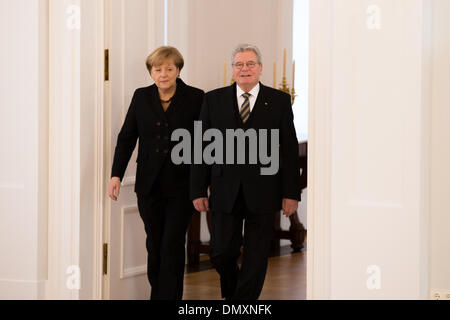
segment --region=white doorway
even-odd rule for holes
[[[211,13],[200,11],[203,4],[213,5],[209,2],[183,3],[182,5],[189,14],[189,19],[180,12],[174,10],[176,1],[150,0],[105,0],[105,47],[109,49],[109,80],[105,85],[105,150],[106,158],[105,167],[107,171],[111,166],[117,135],[121,127],[135,88],[151,85],[151,80],[145,67],[145,57],[157,46],[165,44],[169,35],[168,44],[180,47],[189,63],[184,71],[184,78],[191,79],[194,85],[207,81],[202,76],[208,77],[208,87],[201,89],[208,90],[222,85],[222,74],[224,60],[228,64],[231,49],[236,40],[232,34],[226,34],[227,45],[220,52],[219,57],[213,56],[218,61],[210,61],[203,59],[204,50],[195,50],[199,44],[201,48],[208,48],[209,43],[201,42],[202,36],[208,32],[202,29],[198,21],[193,22],[188,20]],[[135,155],[132,156],[124,178],[118,203],[105,199],[104,232],[104,242],[108,244],[108,274],[103,276],[103,299],[147,299],[150,291],[146,275],[146,257],[144,228],[138,212],[134,191]],[[295,110],[300,110],[295,116],[299,121],[297,128],[299,138],[307,139],[308,50],[309,46],[294,49],[292,43],[292,4],[267,1],[271,7],[261,9],[267,17],[271,17],[274,8],[279,15],[289,15],[289,19],[275,18],[266,29],[272,31],[271,36],[277,43],[276,48],[260,33],[256,39],[257,45],[262,46],[267,67],[264,82],[268,85],[272,84],[272,73],[269,66],[276,60],[281,67],[283,47],[288,49],[288,61],[295,59],[292,53],[298,53],[296,80],[297,96]],[[302,195],[300,219],[306,227],[306,191]],[[303,20],[300,28],[303,32],[301,42],[308,41],[307,20]],[[308,15],[308,1],[303,0],[299,9],[303,17]],[[169,31],[167,21],[167,4],[175,13],[169,16]],[[171,20],[179,17],[185,20],[177,24]],[[289,228],[289,222],[287,218],[282,225],[284,229]],[[185,30],[179,30],[182,23],[189,25]],[[251,36],[252,32],[248,31],[241,41]],[[291,78],[291,64],[288,62],[288,73]],[[217,70],[211,70],[211,66],[218,66]],[[188,30],[196,35],[188,35]],[[104,176],[109,179],[109,171]],[[221,8],[223,3],[216,5]],[[193,45],[188,40],[194,40]]]

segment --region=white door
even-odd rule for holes
[[[352,0],[344,1],[322,0],[311,2],[312,64],[310,137],[308,187],[308,223],[308,241],[308,298],[321,299],[421,299],[427,296],[428,266],[428,207],[429,107],[429,43],[430,2],[424,0],[380,1],[375,5],[366,1]]]
[[[106,40],[106,46],[109,50],[109,80],[106,84],[106,96],[107,106],[106,127],[107,145],[109,156],[107,170],[111,168],[117,137],[122,125],[135,89],[153,84],[145,66],[146,58],[156,45],[154,13],[157,8],[157,1],[143,0],[108,0],[105,8]],[[143,223],[138,212],[137,199],[134,192],[136,164],[137,145],[135,151],[128,165],[117,202],[108,199],[106,203],[105,232],[108,245],[108,273],[105,280],[104,299],[148,299],[150,295],[150,286],[147,279],[147,254],[145,244],[146,237]]]

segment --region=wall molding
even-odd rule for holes
[[[142,266],[133,267],[124,269],[124,250],[125,232],[124,228],[125,224],[125,215],[134,214],[139,214],[138,208],[135,204],[130,206],[123,206],[121,210],[120,231],[120,280],[131,277],[132,274],[135,274],[137,269],[142,269]],[[146,272],[146,266],[145,268],[145,274]]]
[[[0,299],[3,300],[37,300],[41,299],[45,296],[46,280],[26,280],[4,279],[0,279]]]
[[[123,279],[141,276],[147,274],[147,265],[142,265],[140,266],[132,267],[124,269],[121,275],[121,279]]]

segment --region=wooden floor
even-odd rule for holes
[[[306,300],[306,251],[301,252],[289,254],[270,258],[265,283],[259,300]],[[221,300],[219,276],[214,268],[197,272],[190,272],[185,275],[183,300]]]

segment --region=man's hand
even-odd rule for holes
[[[289,199],[284,198],[282,201],[282,206],[283,214],[287,217],[291,216],[297,209],[298,207],[298,202],[297,200]]]
[[[209,203],[208,198],[204,197],[205,198],[198,198],[194,200],[193,199],[193,204],[196,210],[200,212],[204,211],[208,211],[209,209]]]
[[[119,195],[121,183],[120,178],[116,177],[112,177],[109,184],[108,192],[109,196],[112,200],[117,201],[117,198]]]

